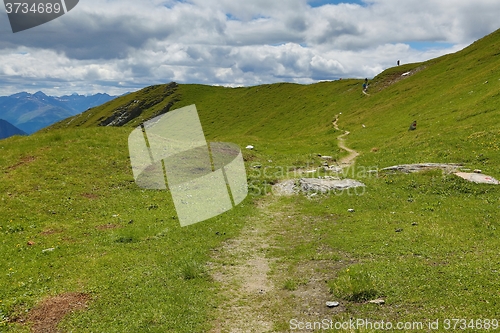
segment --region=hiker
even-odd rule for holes
[[[410,131],[411,130],[416,130],[417,126],[417,121],[415,120],[410,126],[408,130]]]
[[[400,60],[397,61],[397,66],[400,66]]]
[[[365,81],[363,85],[363,91],[366,92],[368,88],[368,80],[369,79],[365,78]]]

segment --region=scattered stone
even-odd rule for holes
[[[416,222],[414,222],[413,221],[412,226],[416,226],[419,224]]]
[[[326,193],[337,190],[342,190],[352,188],[361,187],[365,187],[365,185],[358,181],[350,179],[344,179],[340,180],[330,179],[304,178],[299,180],[301,191],[306,192],[315,192]]]
[[[420,172],[428,170],[439,169],[450,173],[457,172],[461,165],[459,164],[451,164],[429,163],[422,163],[420,164],[406,164],[393,166],[382,169],[382,171],[389,171],[396,172],[411,173]]]
[[[247,147],[246,145],[246,149],[253,150],[254,148],[254,146],[250,145],[248,145]]]
[[[262,168],[262,165],[255,165],[252,167],[258,169]]]
[[[325,168],[324,166],[324,171],[328,172],[341,173],[343,170],[343,168],[336,166],[326,166]]]
[[[277,195],[293,195],[300,192],[307,193],[321,193],[325,194],[333,191],[342,190],[359,187],[365,187],[364,183],[350,179],[325,178],[324,179],[316,178],[302,178],[298,180],[293,179],[284,181],[273,185],[273,193]]]
[[[328,160],[332,160],[334,158],[331,156],[321,156],[322,159]]]
[[[55,250],[55,248],[50,248],[42,250],[42,253],[49,252],[51,252]]]
[[[476,169],[472,172],[474,173],[481,174],[482,172],[482,170],[478,169]]]
[[[338,307],[341,304],[338,302],[326,302],[326,306],[330,308]]]
[[[348,212],[352,213],[356,211],[353,209],[348,209]]]
[[[35,242],[30,240],[30,241],[27,242],[28,247],[29,246],[31,246],[35,245]]]
[[[371,304],[381,305],[385,304],[385,300],[383,299],[378,299],[369,301],[367,302]]]
[[[399,229],[395,229],[395,232],[399,233],[403,231],[403,229],[401,228],[397,228]]]
[[[300,191],[299,190],[296,184],[296,180],[292,179],[293,180],[287,180],[273,185],[273,193],[280,196],[287,196],[296,194]]]
[[[455,175],[464,179],[470,182],[485,184],[500,185],[500,182],[496,179],[490,176],[478,173],[472,173],[457,172]]]

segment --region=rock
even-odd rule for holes
[[[49,252],[51,252],[55,250],[55,248],[50,248],[42,250],[42,253]]]
[[[296,194],[300,191],[299,190],[296,184],[296,180],[292,179],[293,180],[287,180],[273,185],[273,193],[280,196],[288,196]]]
[[[479,174],[483,173],[482,172],[482,170],[478,169],[476,169],[472,172]]]
[[[299,180],[301,191],[306,192],[315,192],[326,193],[337,190],[342,190],[352,188],[361,187],[365,187],[365,185],[358,181],[350,179],[344,179],[340,180],[330,179],[304,178]]]
[[[320,156],[322,159],[331,160],[334,158],[331,156]]]
[[[359,187],[365,187],[365,185],[358,181],[350,179],[340,179],[332,177],[324,178],[326,179],[312,178],[302,178],[298,180],[287,180],[274,185],[273,186],[273,193],[277,195],[292,195],[300,192],[307,193],[321,193],[325,194],[331,192]]]
[[[419,224],[416,222],[414,222],[413,221],[412,226],[416,226]]]
[[[442,169],[442,170],[450,173],[455,172],[460,168],[461,164],[451,164],[429,163],[423,163],[419,164],[406,164],[393,166],[382,169],[381,171],[388,171],[408,173],[422,172],[423,171],[437,169]]]
[[[353,209],[348,209],[348,212],[352,213],[356,211]]]
[[[381,305],[385,304],[385,300],[383,299],[378,299],[369,301],[367,302],[371,304]]]
[[[330,308],[337,307],[341,304],[338,302],[326,302],[326,306]]]
[[[500,185],[500,182],[496,179],[490,176],[478,173],[472,173],[457,172],[455,175],[468,181],[476,183],[485,184]]]
[[[324,171],[329,172],[340,173],[344,170],[340,167],[336,166],[326,166],[325,168],[324,166]]]
[[[403,231],[403,229],[401,228],[397,228],[399,229],[395,229],[395,232],[399,233]]]
[[[250,145],[248,145],[247,147],[246,145],[246,149],[253,150],[254,148],[254,146]]]

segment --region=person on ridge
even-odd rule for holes
[[[369,79],[365,78],[365,81],[363,85],[363,91],[366,92],[368,88],[368,80]]]

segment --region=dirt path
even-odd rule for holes
[[[266,254],[270,240],[270,227],[266,203],[261,203],[259,207],[259,216],[251,219],[238,238],[227,242],[222,248],[215,251],[212,257],[211,274],[214,279],[221,284],[222,293],[226,299],[218,309],[218,316],[211,333],[221,333],[225,332],[238,333],[257,333],[272,332],[273,322],[268,309],[272,306],[273,300],[271,296],[275,290],[275,286],[268,276],[272,259],[267,258]]]
[[[224,300],[217,309],[213,329],[208,333],[250,333],[289,332],[290,320],[295,318],[324,319],[336,312],[345,311],[343,306],[332,309],[324,305],[331,300],[331,295],[325,281],[332,279],[340,268],[348,263],[330,259],[332,249],[319,246],[317,254],[319,258],[293,261],[275,253],[288,253],[299,243],[317,243],[317,236],[313,230],[318,218],[306,216],[297,212],[293,206],[284,204],[278,196],[269,195],[261,199],[257,204],[258,215],[250,219],[239,237],[229,241],[221,248],[214,251],[210,268],[211,275],[220,287],[213,291],[221,293]],[[286,239],[285,244],[280,245],[279,238]]]
[[[349,153],[349,155],[343,158],[339,161],[340,166],[344,168],[349,167],[353,165],[355,160],[359,155],[360,154],[356,151],[345,146],[345,137],[351,133],[345,130],[344,134],[341,135],[337,137],[338,142],[338,146]],[[336,115],[336,119],[333,123],[333,125],[335,129],[340,131],[339,127],[338,126],[339,115]]]

